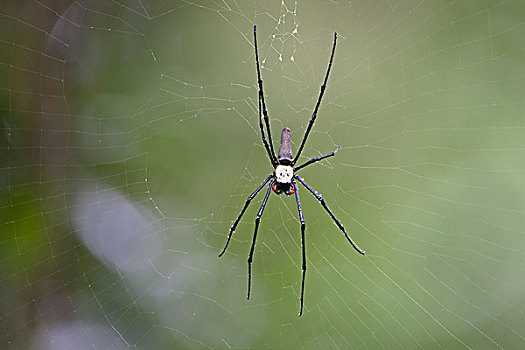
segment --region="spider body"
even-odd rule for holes
[[[301,183],[320,203],[333,220],[336,225],[344,234],[347,240],[358,253],[365,255],[364,251],[359,248],[351,239],[340,222],[328,207],[323,197],[296,174],[300,169],[329,157],[334,156],[340,147],[334,151],[325,155],[313,158],[298,166],[295,166],[317,117],[317,113],[325,90],[336,47],[337,33],[334,33],[334,40],[328,68],[320,92],[317,102],[296,156],[292,156],[290,129],[284,128],[281,133],[281,141],[278,156],[275,155],[270,128],[269,119],[266,107],[263,90],[263,82],[261,78],[257,45],[256,27],[254,25],[254,42],[258,84],[259,125],[263,144],[274,169],[252,194],[248,197],[239,215],[231,227],[225,246],[219,255],[220,258],[225,252],[240,220],[250,203],[263,187],[268,184],[265,196],[255,219],[255,228],[248,260],[248,299],[250,298],[251,288],[251,269],[259,224],[272,189],[277,194],[295,195],[301,227],[302,275],[299,316],[302,316],[303,308],[306,266],[305,226],[305,222],[299,196],[297,182]],[[268,135],[268,140],[266,140],[264,124]]]
[[[291,164],[293,164],[293,160],[291,148],[291,139],[290,130],[286,126],[281,133],[281,143],[278,155],[278,164],[275,169],[274,173],[275,177],[275,182],[272,186],[272,190],[277,194],[285,193],[287,196],[295,193],[294,187],[292,185],[292,181],[294,173]]]

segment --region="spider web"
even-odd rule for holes
[[[31,1],[4,2],[0,6],[0,111],[2,116],[0,278],[0,344],[8,348],[242,348],[467,349],[520,348],[525,347],[524,272],[525,146],[523,112],[525,8],[519,1],[254,1]],[[315,199],[302,186],[299,190],[306,220],[307,271],[304,315],[298,318],[301,277],[300,230],[294,198],[271,195],[262,220],[254,258],[251,301],[246,301],[247,257],[253,233],[253,220],[263,196],[254,201],[237,228],[226,255],[217,259],[231,225],[247,197],[271,170],[258,130],[257,93],[252,34],[256,22],[263,79],[276,149],[281,128],[289,126],[295,151],[316,103],[336,30],[339,37],[332,71],[319,116],[303,153],[305,160],[341,148],[337,156],[300,171],[305,180],[319,191],[353,238],[367,253],[365,258],[355,252]]]

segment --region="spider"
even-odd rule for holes
[[[258,229],[262,215],[272,190],[277,194],[295,195],[301,227],[302,271],[302,278],[299,317],[303,312],[303,308],[306,266],[305,238],[305,222],[299,196],[297,182],[301,183],[320,203],[330,216],[340,230],[344,233],[347,240],[358,253],[365,255],[365,251],[361,250],[351,239],[340,222],[330,210],[322,196],[295,173],[309,165],[335,155],[340,148],[339,146],[335,151],[319,157],[313,158],[298,166],[295,165],[302,151],[316,118],[317,114],[326,86],[334,56],[337,38],[337,33],[334,33],[333,45],[327,70],[314,111],[307,127],[302,141],[295,157],[292,156],[290,128],[285,127],[281,133],[281,142],[277,158],[274,151],[269,122],[263,91],[263,82],[261,78],[257,44],[256,26],[254,24],[254,41],[256,65],[258,81],[258,97],[259,123],[263,144],[274,169],[247,199],[240,213],[231,227],[225,246],[219,255],[220,258],[226,251],[232,236],[240,220],[250,203],[263,187],[269,182],[266,193],[255,219],[255,228],[248,260],[248,288],[247,299],[250,299],[251,287],[251,269]],[[263,122],[263,116],[268,136],[268,140],[266,140]]]

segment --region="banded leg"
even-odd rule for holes
[[[224,254],[228,246],[233,233],[235,232],[235,229],[244,213],[249,205],[251,201],[258,193],[262,188],[273,176],[273,174],[270,174],[260,185],[247,199],[243,208],[232,226],[231,226],[229,234],[225,246],[219,256],[220,257]]]
[[[300,305],[300,309],[299,316],[301,316],[303,311],[304,290],[305,284],[305,275],[307,267],[306,264],[305,240],[305,222],[298,192],[298,188],[296,182],[292,180],[292,184],[295,190],[295,195],[298,209],[299,217],[301,224],[301,236],[302,258],[302,279],[301,290]]]
[[[247,299],[250,299],[251,285],[251,264],[252,264],[255,245],[259,224],[265,207],[269,197],[271,190],[274,181],[272,180],[269,185],[265,196],[255,220],[255,225],[254,234],[250,251],[248,259],[248,290]]]
[[[354,243],[345,230],[343,226],[339,220],[335,216],[328,207],[325,201],[320,194],[319,194],[303,180],[303,179],[296,175],[294,175],[295,180],[296,179],[312,193],[321,204],[331,217],[334,221],[340,230],[344,233],[346,237],[349,242],[358,253],[365,255],[366,253],[358,247],[356,243]]]
[[[312,117],[306,129],[305,134],[298,151],[294,159],[292,164],[295,164],[299,158],[300,155],[307,139],[311,129],[315,123],[315,121],[320,104],[325,91],[328,78],[332,64],[334,56],[336,44],[337,37],[337,33],[334,33],[334,37],[333,46],[328,67],[324,80],[323,84],[321,85],[320,94],[317,101]]]
[[[273,166],[276,167],[278,163],[277,158],[275,154],[270,128],[269,122],[269,118],[267,112],[264,96],[263,87],[263,82],[261,78],[258,51],[257,42],[256,27],[254,24],[254,40],[256,63],[258,82],[259,108],[259,122],[262,135],[263,143],[268,153]],[[262,110],[266,127],[268,134],[269,146],[266,140],[263,126],[261,116],[261,103],[262,105]]]
[[[338,148],[334,151],[330,153],[319,157],[313,158],[299,166],[298,166],[293,169],[295,173],[296,172],[301,169],[309,165],[317,162],[329,157],[334,156],[338,152],[341,147],[336,147]]]

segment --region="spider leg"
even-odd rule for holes
[[[259,108],[259,124],[261,132],[263,144],[268,154],[268,156],[272,164],[272,166],[276,167],[277,161],[275,158],[275,156],[272,152],[272,151],[269,147],[269,145],[265,137],[265,135],[262,118],[261,111],[261,100],[260,95],[258,99],[260,101],[258,102]]]
[[[235,229],[244,213],[249,205],[251,201],[258,193],[267,182],[273,177],[273,173],[272,172],[260,185],[247,199],[243,208],[232,226],[231,226],[229,234],[225,246],[219,255],[220,258],[225,252],[228,246],[233,233],[235,232]]]
[[[295,190],[295,195],[298,209],[299,217],[301,224],[301,236],[302,258],[302,279],[301,290],[300,305],[300,309],[299,316],[301,316],[303,311],[304,290],[305,284],[305,275],[307,267],[306,264],[305,240],[305,222],[298,192],[298,187],[295,181],[292,180],[292,184]]]
[[[275,153],[271,134],[270,130],[269,119],[267,112],[264,96],[263,87],[263,82],[261,77],[258,52],[256,31],[256,27],[254,24],[254,40],[256,63],[257,72],[258,80],[258,88],[259,110],[259,123],[262,136],[262,140],[273,166],[276,167],[278,162]],[[261,104],[262,106],[262,111],[268,134],[269,144],[266,139],[262,120],[261,111]]]
[[[272,180],[268,186],[267,192],[262,203],[258,213],[255,220],[255,225],[254,234],[250,251],[248,259],[248,290],[247,299],[250,299],[251,283],[251,264],[252,264],[255,245],[259,224],[265,207],[269,197],[271,191],[272,185],[275,182]]]
[[[334,37],[333,46],[331,53],[329,64],[327,70],[323,84],[321,85],[320,92],[315,108],[310,121],[305,132],[305,134],[298,151],[292,163],[295,164],[299,158],[300,155],[313,125],[315,124],[315,121],[320,104],[325,91],[328,78],[332,64],[334,56],[336,44],[337,37],[337,33],[334,33]]]
[[[294,174],[294,178],[296,179],[312,193],[314,197],[318,200],[334,221],[340,230],[344,233],[346,237],[349,242],[358,253],[365,255],[365,251],[361,250],[352,240],[347,233],[341,223],[335,216],[328,207],[325,201],[320,194],[319,194],[311,187],[300,177]]]
[[[338,152],[341,147],[336,147],[338,148],[334,151],[330,153],[319,157],[313,158],[306,162],[294,168],[294,172],[296,172],[301,169],[309,165],[317,162],[329,157],[334,156]]]

